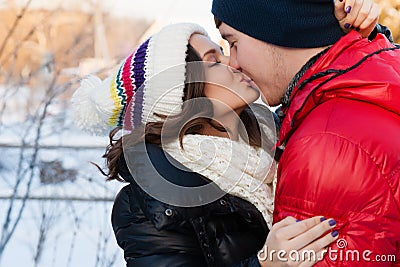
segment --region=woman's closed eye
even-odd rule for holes
[[[221,63],[220,59],[219,61],[217,57],[213,56],[208,59],[206,60],[209,62],[208,67],[212,67],[216,66]]]

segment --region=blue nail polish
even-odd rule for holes
[[[348,29],[350,26],[349,22],[348,24],[347,22],[344,26],[345,29]]]
[[[334,231],[330,234],[334,237],[336,237],[338,235],[338,231],[334,230],[336,231]]]
[[[345,12],[347,13],[351,13],[350,12],[352,8],[353,7],[349,6],[345,8]]]
[[[336,221],[333,219],[329,221],[329,225],[332,226],[336,225]]]
[[[321,217],[320,220],[320,222],[322,222],[326,220],[326,218],[325,217]]]
[[[338,0],[341,2],[343,2],[343,0]]]
[[[300,222],[302,220],[297,219],[296,222]]]

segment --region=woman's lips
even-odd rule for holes
[[[250,83],[252,80],[248,78],[243,77],[240,81],[241,82],[243,82]]]
[[[244,82],[248,84],[248,85],[252,87],[257,88],[253,80],[249,78],[243,77],[240,82]]]

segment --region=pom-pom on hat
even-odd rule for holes
[[[175,115],[181,111],[185,82],[185,61],[188,42],[192,34],[197,33],[207,36],[207,32],[199,25],[191,23],[180,23],[166,26],[144,42],[120,64],[118,71],[114,74],[102,81],[97,76],[90,76],[82,80],[81,85],[72,96],[72,104],[74,120],[78,127],[87,132],[98,135],[107,135],[112,128],[119,126],[123,126],[133,130],[146,123],[160,121],[161,118],[153,114]]]

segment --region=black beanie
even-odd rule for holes
[[[214,16],[223,22],[239,31],[257,39],[279,46],[295,48],[315,48],[330,45],[336,42],[344,35],[334,15],[334,7],[333,0],[213,0],[212,9]]]

